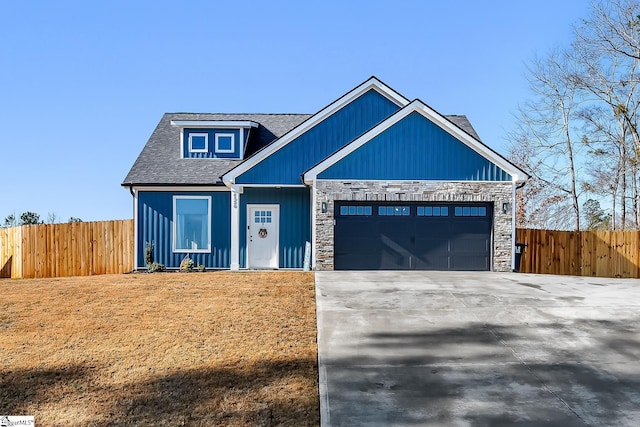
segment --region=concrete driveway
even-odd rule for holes
[[[511,273],[409,272],[317,272],[316,277],[317,294],[321,416],[323,426],[389,426],[393,425],[460,426],[640,426],[640,280],[531,275]]]

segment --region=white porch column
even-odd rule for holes
[[[237,185],[232,185],[231,188],[231,236],[230,271],[238,271],[240,267],[240,245],[239,241],[240,227],[240,195],[242,192],[242,187]]]
[[[317,246],[316,222],[317,215],[316,208],[316,181],[314,178],[311,188],[311,199],[310,203],[312,235],[311,238],[311,255],[312,253],[311,262],[311,270],[316,270],[316,244]]]

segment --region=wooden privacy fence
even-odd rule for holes
[[[116,274],[132,271],[134,263],[134,252],[133,248],[134,236],[133,220],[118,220],[112,221],[30,225],[0,229],[0,277],[23,278],[35,278],[77,276],[83,276],[97,274]]]
[[[640,231],[583,231],[579,232],[557,231],[530,229],[516,229],[516,242],[527,244],[522,257],[520,271],[526,273],[611,277],[640,278]]]
[[[99,274],[116,274],[132,271],[134,264],[134,233],[133,220],[112,221],[41,225],[30,225],[0,229],[0,277],[29,278],[80,276]],[[516,241],[527,245],[522,257],[520,271],[524,273],[640,278],[640,231],[589,231],[575,232],[529,229],[516,229]]]

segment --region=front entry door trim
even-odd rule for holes
[[[248,269],[277,269],[279,266],[279,205],[275,204],[247,204],[247,231],[246,235],[247,255],[246,264]]]

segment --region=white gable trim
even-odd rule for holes
[[[175,185],[153,186],[146,186],[142,185],[140,186],[133,186],[131,187],[136,193],[141,191],[146,192],[228,192],[231,190],[225,186],[179,186]]]
[[[513,182],[524,182],[528,175],[523,171],[479,141],[419,100],[414,100],[408,105],[335,153],[304,173],[304,181],[306,185],[311,185],[320,173],[327,169],[359,148],[412,113],[416,111],[473,150],[511,175]]]
[[[344,107],[363,94],[372,89],[376,91],[400,107],[405,107],[410,101],[380,81],[376,78],[372,77],[311,117],[307,120],[281,137],[276,141],[259,152],[245,162],[237,166],[222,177],[222,181],[228,186],[234,185],[236,178],[250,169],[319,123],[332,114]]]
[[[233,129],[258,127],[258,123],[250,121],[222,121],[200,120],[171,120],[171,125],[175,127],[186,128],[216,128],[220,129],[225,128],[231,128]]]

